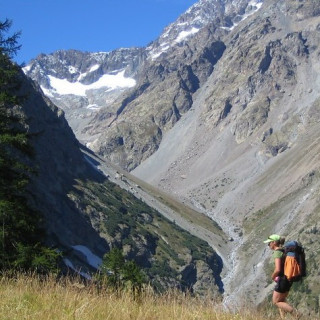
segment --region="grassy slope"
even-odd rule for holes
[[[0,320],[36,319],[41,320],[47,319],[64,320],[72,319],[83,320],[117,319],[126,320],[132,319],[143,320],[196,320],[259,320],[274,319],[274,309],[270,308],[262,313],[258,313],[253,310],[241,310],[234,313],[224,312],[219,304],[207,299],[201,300],[173,291],[158,295],[149,290],[145,291],[140,298],[134,299],[130,292],[115,293],[106,289],[99,292],[92,286],[85,287],[78,282],[69,280],[57,282],[50,277],[44,281],[32,276],[19,275],[12,280],[4,275],[0,279]]]

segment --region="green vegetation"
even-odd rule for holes
[[[224,236],[223,232],[220,226],[214,221],[208,217],[198,212],[176,200],[172,197],[166,193],[155,187],[141,180],[134,176],[124,172],[124,176],[125,175],[129,177],[131,181],[135,181],[137,183],[148,193],[158,200],[166,205],[173,210],[178,214],[188,220],[220,236]]]
[[[140,294],[142,289],[143,284],[146,282],[144,274],[141,269],[134,261],[130,260],[126,261],[123,255],[123,251],[118,248],[114,248],[104,255],[102,264],[100,268],[100,272],[95,276],[98,282],[106,285],[114,290],[118,292],[125,289],[130,288],[134,294]]]
[[[28,158],[32,157],[32,148],[29,143],[29,138],[27,132],[27,126],[23,114],[19,112],[19,107],[25,98],[17,94],[21,81],[19,74],[19,67],[11,62],[10,58],[14,55],[19,48],[17,44],[19,33],[6,37],[11,25],[10,20],[0,22],[0,151],[0,234],[0,270],[14,269],[32,269],[41,272],[52,270],[56,267],[55,261],[59,255],[41,244],[44,239],[44,233],[41,227],[41,214],[29,206],[26,199],[29,176],[35,172],[27,163]]]
[[[165,218],[156,211],[129,193],[123,190],[108,180],[103,183],[96,183],[92,181],[77,181],[70,197],[84,206],[83,211],[87,213],[89,218],[92,222],[109,241],[112,247],[116,247],[123,250],[125,258],[129,260],[133,260],[142,268],[150,282],[160,290],[164,290],[161,277],[168,279],[172,278],[177,279],[179,275],[178,271],[184,266],[197,260],[201,260],[207,262],[210,260],[210,265],[214,265],[216,274],[218,275],[221,267],[215,259],[215,254],[212,248],[205,242],[191,235],[187,232]]]

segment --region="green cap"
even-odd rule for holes
[[[279,241],[281,237],[279,235],[275,234],[271,235],[270,235],[267,240],[264,241],[264,243],[269,243],[273,241]]]

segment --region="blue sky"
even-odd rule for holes
[[[27,63],[41,53],[51,53],[60,49],[74,49],[91,52],[102,51],[110,51],[121,47],[144,46],[156,39],[167,25],[174,21],[192,5],[198,0],[0,0],[0,20],[2,21],[6,18],[12,20],[11,34],[17,31],[22,32],[19,42],[22,46],[15,59],[18,63]]]

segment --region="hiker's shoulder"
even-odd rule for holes
[[[278,258],[282,258],[284,252],[282,251],[284,250],[278,249],[274,251],[272,255],[272,256],[274,259]]]

